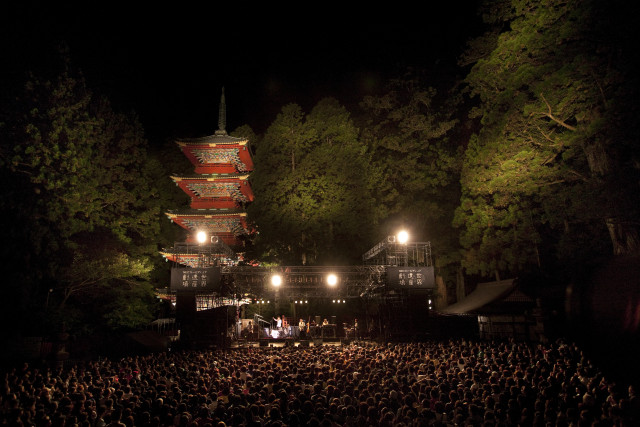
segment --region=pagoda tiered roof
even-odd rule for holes
[[[195,173],[200,174],[218,174],[244,172],[249,172],[253,170],[253,163],[248,143],[248,139],[233,137],[227,134],[223,131],[218,131],[213,135],[197,138],[181,139],[176,141],[183,153],[195,167]]]
[[[170,211],[166,213],[171,221],[192,232],[203,231],[210,235],[214,235],[219,237],[229,246],[235,246],[239,243],[238,236],[248,235],[247,213],[241,210],[209,209],[189,209],[191,210],[174,211]]]
[[[173,181],[188,195],[191,197],[191,208],[196,209],[206,209],[215,208],[220,209],[227,208],[237,208],[245,203],[253,201],[254,197],[251,187],[248,181],[249,174],[214,174],[212,175],[180,176],[172,176]]]

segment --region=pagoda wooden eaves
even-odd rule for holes
[[[204,175],[185,177],[172,176],[173,181],[188,195],[191,197],[191,208],[196,209],[227,209],[238,208],[245,203],[253,201],[254,197],[251,187],[248,181],[248,174],[227,174],[221,175],[217,174],[215,175]]]
[[[249,172],[253,170],[253,162],[247,139],[237,138],[226,135],[213,135],[195,139],[187,139],[176,141],[183,153],[195,167],[196,174],[218,174],[244,172]]]

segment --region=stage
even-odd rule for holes
[[[335,346],[342,346],[349,345],[356,340],[341,338],[317,338],[306,340],[307,339],[285,338],[270,338],[261,338],[257,340],[239,339],[231,342],[231,348],[265,347],[302,347]]]

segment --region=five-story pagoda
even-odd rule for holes
[[[186,242],[174,244],[174,248],[162,252],[163,256],[169,260],[188,267],[208,267],[214,265],[233,265],[241,258],[244,246],[250,235],[245,206],[254,199],[248,177],[253,168],[253,163],[247,138],[230,137],[226,131],[226,111],[225,98],[223,89],[220,103],[218,129],[213,135],[191,139],[180,139],[176,141],[182,152],[194,166],[194,174],[189,176],[171,176],[172,180],[191,198],[189,209],[170,211],[166,213],[170,220],[189,231]],[[203,240],[198,241],[198,234]]]

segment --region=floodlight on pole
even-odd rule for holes
[[[282,283],[282,278],[280,275],[276,274],[275,273],[272,277],[271,275],[271,284],[275,287],[279,287]]]
[[[329,274],[327,277],[327,284],[332,287],[336,285],[338,280],[337,276],[334,274]]]
[[[408,242],[409,236],[408,232],[404,230],[403,230],[398,233],[397,238],[398,243],[402,244],[406,244]]]
[[[207,233],[204,231],[198,231],[196,235],[196,240],[201,244],[207,241]]]

